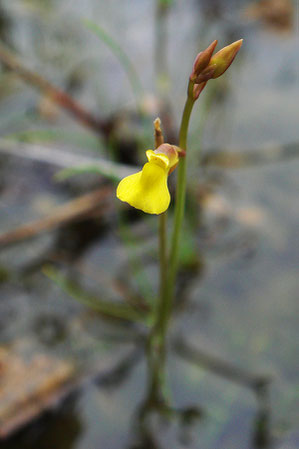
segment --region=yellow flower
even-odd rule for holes
[[[169,206],[170,200],[170,196],[167,184],[167,179],[170,172],[174,169],[178,162],[178,152],[175,146],[167,144],[163,144],[154,151],[152,150],[145,151],[148,161],[140,172],[129,176],[123,179],[118,185],[116,194],[120,200],[128,203],[132,206],[145,212],[151,214],[160,214],[166,211]]]

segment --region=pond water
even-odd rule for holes
[[[103,220],[95,216],[0,251],[0,343],[27,342],[32,350],[71,361],[81,374],[93,373],[82,387],[35,423],[0,444],[5,449],[82,449],[193,448],[210,449],[299,448],[299,387],[298,368],[299,352],[298,253],[299,83],[297,1],[288,31],[264,16],[262,8],[253,14],[251,1],[172,1],[162,26],[167,35],[167,64],[161,68],[154,63],[156,40],[155,2],[151,0],[73,1],[4,0],[0,13],[5,24],[1,34],[8,44],[21,54],[27,65],[71,93],[91,110],[103,117],[124,111],[119,133],[137,132],[140,146],[147,148],[151,141],[148,125],[135,119],[136,99],[125,72],[111,51],[87,29],[82,20],[88,18],[100,24],[123,46],[133,62],[146,95],[146,104],[154,119],[157,92],[167,92],[175,123],[179,121],[185,97],[186,81],[195,54],[217,36],[221,46],[242,37],[245,44],[229,72],[206,89],[192,118],[190,140],[189,188],[186,223],[182,245],[183,268],[179,280],[178,296],[182,304],[177,309],[171,330],[167,363],[171,413],[149,412],[146,426],[141,418],[147,399],[147,367],[144,345],[145,329],[140,325],[107,321],[75,302],[42,272],[42,266],[59,261],[59,271],[82,289],[96,291],[99,299],[122,300],[125,288],[152,301],[158,288],[156,260],[156,220],[152,217],[125,215],[116,199]],[[4,232],[51,212],[58,205],[97,186],[101,182],[96,175],[85,174],[57,184],[53,179],[57,166],[0,154],[0,231]],[[2,71],[0,135],[39,142],[38,131],[48,129],[47,145],[80,154],[94,155],[94,146],[98,145],[100,155],[105,153],[104,140],[100,142],[69,117],[52,107],[50,115],[38,92]],[[225,154],[229,151],[238,155],[236,163],[200,165],[201,157],[208,161],[212,152]],[[257,394],[245,379],[247,373],[270,377],[270,383]]]

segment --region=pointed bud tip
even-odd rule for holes
[[[213,49],[214,50],[218,43],[218,41],[216,38],[209,46],[208,48],[212,47]]]
[[[245,39],[240,39],[236,41],[229,45],[228,47],[234,48],[236,51],[240,51],[239,50],[241,47],[243,43],[243,40]]]
[[[160,128],[161,124],[161,120],[160,117],[158,117],[154,120],[153,124],[154,122],[154,127],[156,128]]]
[[[210,61],[216,46],[218,42],[218,40],[214,40],[208,47],[197,55],[194,62],[192,71],[190,75],[190,81],[194,81],[209,64]]]
[[[212,77],[213,79],[217,78],[223,74],[230,66],[241,47],[244,39],[240,39],[225,47],[224,47],[215,54],[212,57],[209,65],[216,64],[216,69]]]
[[[154,120],[153,125],[154,123],[154,128],[155,132],[157,132],[162,133],[161,126],[161,119],[158,117]]]

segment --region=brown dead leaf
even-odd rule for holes
[[[0,440],[21,426],[32,420],[53,403],[59,397],[59,393],[66,383],[72,379],[74,374],[74,367],[70,362],[57,359],[58,358],[41,353],[33,353],[28,357],[28,348],[21,344],[8,348],[0,346]]]

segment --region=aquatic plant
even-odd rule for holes
[[[146,213],[159,215],[160,275],[160,296],[157,306],[153,309],[155,313],[151,335],[150,344],[152,357],[157,360],[153,364],[154,368],[152,374],[155,387],[160,388],[163,384],[163,371],[165,355],[165,342],[167,329],[171,316],[178,265],[178,260],[180,237],[185,209],[186,183],[186,159],[188,154],[187,147],[188,128],[193,107],[209,80],[217,78],[224,74],[231,64],[241,47],[243,40],[241,39],[225,47],[213,55],[218,40],[213,41],[205,50],[199,53],[195,59],[189,79],[187,91],[187,97],[184,108],[181,121],[178,147],[164,142],[160,120],[156,118],[154,125],[156,150],[148,150],[146,154],[148,161],[140,172],[125,177],[119,184],[117,188],[117,198]],[[174,221],[170,248],[168,252],[167,238],[168,234],[166,212],[170,203],[170,196],[167,185],[167,177],[174,169],[178,166],[174,217]]]

